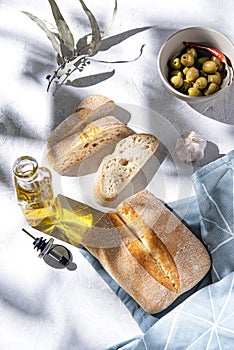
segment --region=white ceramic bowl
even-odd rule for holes
[[[228,86],[232,83],[233,79],[234,55],[234,47],[232,42],[226,37],[222,34],[212,29],[203,27],[191,27],[189,28],[183,29],[177,32],[167,39],[167,40],[161,48],[159,52],[157,65],[158,67],[159,74],[166,87],[172,94],[181,99],[189,103],[207,102],[216,98],[221,95]],[[206,45],[207,46],[213,47],[224,53],[227,58],[229,59],[231,67],[227,67],[228,74],[226,78],[224,79],[220,90],[213,94],[208,96],[189,96],[180,92],[173,87],[171,85],[168,80],[168,72],[169,70],[168,63],[170,59],[178,55],[185,47],[183,43],[185,41],[194,42]]]

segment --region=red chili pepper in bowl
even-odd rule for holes
[[[217,58],[222,62],[226,63],[226,56],[221,52],[217,49],[212,47],[207,46],[192,42],[184,42],[183,41],[184,45],[194,48],[202,49],[207,51],[211,54]]]
[[[232,65],[228,63],[227,58],[224,54],[217,49],[212,47],[207,46],[193,42],[190,42],[184,41],[183,44],[189,47],[205,50],[217,58],[226,65],[226,68],[229,74],[229,78],[228,85],[230,85],[233,79],[233,74],[234,76]]]

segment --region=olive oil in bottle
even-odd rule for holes
[[[22,156],[15,161],[13,168],[16,193],[18,203],[22,210],[28,224],[40,231],[76,246],[80,246],[80,241],[85,234],[88,228],[92,227],[93,223],[96,222],[103,213],[84,204],[60,195],[54,197],[52,185],[52,179],[50,171],[45,167],[38,167],[38,163],[33,157],[27,156]]]
[[[29,156],[22,156],[16,160],[13,167],[15,187],[16,189],[17,200],[29,225],[35,227],[40,226],[44,226],[46,227],[52,225],[57,222],[59,213],[53,193],[51,173],[48,168],[42,167],[39,168],[36,160]]]

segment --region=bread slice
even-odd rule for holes
[[[128,226],[144,244],[154,259],[158,261],[166,275],[169,277],[176,289],[181,294],[190,289],[202,279],[208,271],[210,267],[210,258],[204,246],[192,232],[167,208],[162,201],[158,199],[148,190],[144,190],[124,200],[116,209],[117,213]]]
[[[99,261],[116,282],[147,312],[154,314],[165,309],[182,294],[197,284],[206,274],[210,267],[210,258],[204,246],[174,214],[165,207],[164,203],[155,197],[151,192],[144,190],[126,199],[116,208],[116,212],[112,211],[103,215],[87,233],[81,242]]]
[[[106,201],[108,202],[113,201],[129,182],[133,179],[143,166],[156,150],[159,144],[158,139],[153,135],[142,133],[132,135],[118,143],[113,153],[105,157],[101,163],[98,170],[95,181],[94,196],[96,201],[101,204]]]
[[[82,132],[79,132],[72,135],[61,141],[48,151],[46,157],[48,162],[54,170],[60,173],[79,163],[110,145],[114,144],[123,138],[129,135],[131,131],[129,128],[113,116],[106,116],[108,117],[101,118],[87,125]]]
[[[63,122],[58,125],[50,135],[47,141],[47,149],[54,147],[57,143],[66,138],[77,132],[82,131],[87,124],[95,120],[108,115],[112,112],[115,107],[114,101],[110,99],[105,96],[98,94],[90,95],[83,100],[81,102],[73,113],[66,118]]]

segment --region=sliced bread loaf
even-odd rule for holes
[[[106,201],[109,202],[115,199],[118,195],[134,177],[156,150],[159,144],[158,139],[153,135],[142,133],[135,134],[128,137],[118,143],[113,153],[105,157],[101,163],[98,170],[95,181],[95,187],[94,191],[95,195],[95,200],[100,204]]]
[[[101,118],[89,124],[80,132],[74,134],[59,142],[53,148],[49,149],[46,156],[47,160],[54,170],[60,173],[68,169],[105,148],[117,142],[121,139],[129,135],[131,131],[129,128],[113,116],[106,116],[108,117]]]
[[[70,115],[61,123],[58,125],[50,135],[47,141],[47,148],[49,149],[54,146],[59,142],[69,136],[77,132],[82,131],[85,126],[89,123],[95,120],[108,115],[112,112],[115,107],[115,102],[105,96],[98,94],[93,94],[82,100],[75,111]]]

